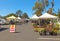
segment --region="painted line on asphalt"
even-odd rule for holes
[[[60,40],[60,38],[38,38],[36,39],[45,40]]]

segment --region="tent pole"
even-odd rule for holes
[[[54,27],[53,17],[52,19],[52,24],[53,22],[52,27]]]
[[[39,20],[39,27],[40,25],[40,18]]]

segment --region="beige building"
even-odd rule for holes
[[[9,21],[13,19],[16,20],[16,17],[12,15],[13,16],[10,16],[6,18],[8,22]]]

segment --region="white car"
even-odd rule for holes
[[[2,19],[0,19],[0,24],[6,24],[6,20]]]
[[[3,21],[0,20],[0,24],[3,24]]]

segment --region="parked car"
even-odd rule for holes
[[[9,22],[8,22],[4,19],[0,19],[0,25],[9,24]]]

